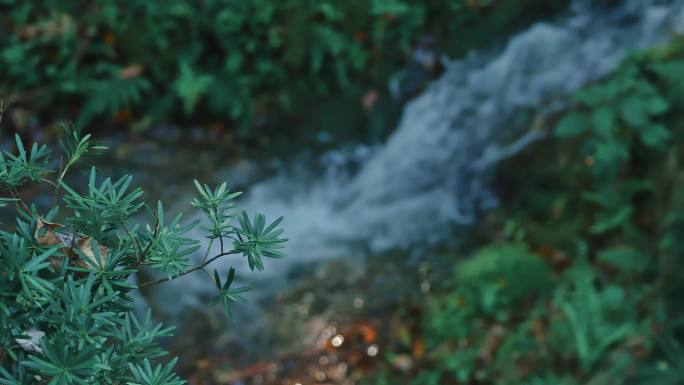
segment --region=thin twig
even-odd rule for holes
[[[238,254],[242,252],[235,250],[233,250],[228,252],[224,252],[217,255],[204,262],[203,263],[183,272],[180,274],[171,278],[167,277],[156,280],[157,281],[145,282],[137,286],[140,288],[151,285],[153,285],[169,281],[175,279],[193,272],[202,269],[214,261],[221,257],[229,255]]]
[[[134,247],[136,251],[137,257],[136,259],[139,261],[143,258],[142,254],[142,250],[138,241],[133,235],[128,228],[125,223],[122,223],[122,227],[127,234],[131,239],[133,243]]]
[[[223,236],[221,235],[220,228],[219,230],[219,236],[220,248],[220,252],[223,253],[224,251],[224,247]],[[218,218],[218,208],[215,207],[213,210],[215,219],[216,218]],[[213,239],[212,240],[213,242]]]
[[[156,218],[155,222],[154,231],[152,236],[144,250],[138,258],[135,263],[134,263],[128,268],[135,268],[141,265],[141,264],[145,264],[145,258],[151,248],[153,244],[155,239],[157,238],[160,226],[159,218],[155,211],[153,214]]]
[[[54,188],[57,189],[58,187],[58,185],[54,182],[46,178],[41,178],[41,181],[50,185]]]
[[[27,205],[22,198],[20,194],[16,189],[12,188],[9,189],[11,196],[15,199],[20,203],[22,208],[30,215],[32,215],[32,211],[31,210]]]
[[[54,188],[53,197],[53,206],[57,204],[58,194],[59,196],[59,191],[61,187],[62,178],[61,177],[57,179],[57,183],[53,183]],[[63,155],[60,154],[60,165],[59,169],[60,171],[60,175],[62,175],[63,167]]]
[[[0,124],[2,123],[3,117],[5,112],[9,106],[9,103],[5,103],[3,99],[2,101],[0,98]]]

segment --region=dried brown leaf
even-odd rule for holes
[[[144,67],[138,63],[134,63],[120,70],[119,75],[122,79],[131,79],[136,77],[140,75],[143,71]]]
[[[59,245],[63,246],[61,249],[62,253],[70,258],[78,266],[85,268],[92,268],[92,266],[81,258],[85,258],[97,264],[97,258],[93,249],[93,242],[98,249],[103,264],[107,261],[109,250],[92,239],[92,237],[86,236],[75,237],[73,234],[61,234],[55,230],[64,226],[58,223],[47,222],[39,218],[34,236],[38,244],[42,246],[55,246]],[[58,269],[64,258],[65,257],[54,256],[49,259],[54,269]]]
[[[63,227],[61,224],[48,222],[39,218],[34,235],[39,245],[44,246],[48,246],[61,245],[62,243],[60,238],[54,230],[58,228]]]
[[[108,249],[98,243],[91,237],[85,236],[76,241],[76,245],[82,256],[86,258],[96,264],[98,263],[98,259],[94,251],[93,246],[94,244],[98,249],[100,258],[103,265],[106,261],[108,256]],[[80,259],[79,258],[76,262],[78,265],[87,268],[92,268],[92,266],[86,262]]]
[[[62,238],[55,230],[58,228],[63,227],[61,224],[49,222],[39,219],[37,223],[34,235],[38,244],[42,246],[49,246],[64,245]],[[49,261],[54,270],[58,270],[63,260],[63,257],[57,256],[50,256]]]

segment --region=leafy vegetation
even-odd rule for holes
[[[493,384],[678,384],[684,382],[682,363],[682,259],[682,159],[684,140],[681,130],[684,101],[684,40],[678,39],[666,46],[630,56],[611,76],[578,92],[569,109],[559,116],[551,136],[545,143],[527,150],[502,169],[499,179],[510,193],[486,231],[489,244],[457,266],[446,288],[432,292],[421,309],[420,327],[405,345],[386,355],[387,366],[366,379],[366,383],[406,383],[419,384],[470,383]],[[399,366],[396,356],[418,342],[425,345],[425,355],[412,353],[418,364],[412,369]]]
[[[45,124],[52,120],[77,119],[82,126],[92,120],[120,122],[137,130],[165,120],[228,123],[227,127],[241,126],[244,133],[257,126],[283,127],[282,119],[307,120],[315,131],[329,129],[331,118],[323,126],[311,105],[327,117],[333,104],[337,116],[362,116],[361,97],[370,90],[385,90],[388,80],[408,63],[411,52],[422,40],[430,41],[444,53],[461,54],[535,17],[561,8],[568,2],[468,0],[356,0],[352,1],[270,0],[241,1],[221,0],[190,2],[182,0],[152,2],[141,0],[127,1],[67,2],[2,0],[0,4],[0,65],[4,70],[0,75],[0,91],[25,113],[17,115],[20,128],[38,118]],[[343,130],[355,126],[359,118],[346,118]],[[426,82],[402,76],[405,82]]]
[[[263,257],[282,258],[283,237],[279,219],[268,225],[263,215],[257,214],[253,220],[244,212],[233,222],[236,206],[233,201],[240,193],[230,191],[224,183],[215,188],[195,182],[199,195],[191,203],[205,216],[204,220],[184,221],[181,214],[168,219],[161,201],[152,208],[142,201],[143,189],[133,187],[131,175],[119,179],[101,178],[93,167],[86,186],[68,186],[63,178],[79,159],[106,149],[68,126],[62,144],[62,163],[50,161],[51,149],[34,143],[30,149],[16,136],[16,152],[4,151],[0,154],[0,186],[9,196],[1,201],[6,210],[16,204],[17,224],[0,232],[0,383],[8,385],[48,384],[53,385],[89,384],[177,385],[185,383],[173,373],[175,359],[165,363],[156,361],[167,353],[159,346],[159,339],[171,335],[172,330],[154,322],[149,312],[142,320],[134,313],[132,292],[140,287],[157,284],[208,268],[210,263],[227,255],[241,254],[247,258],[252,269],[263,270]],[[20,192],[28,184],[38,184],[51,188],[55,202],[63,201],[64,211],[55,206],[46,213],[40,213],[35,205],[23,200]],[[214,270],[218,293],[213,303],[222,303],[227,313],[247,288],[232,288],[236,271],[231,267],[223,285],[219,272]],[[194,266],[192,257],[202,246],[201,240],[189,237],[191,230],[198,228],[209,241],[204,258]],[[163,276],[156,281],[137,283],[137,274],[141,268],[156,270]]]
[[[386,278],[383,282],[361,281],[379,296],[334,299],[359,318],[387,290],[397,303],[407,298],[387,329],[399,330],[386,345],[370,321],[337,330],[345,345],[325,348],[354,359],[353,380],[368,384],[524,384],[679,384],[684,382],[683,305],[684,208],[683,181],[684,40],[678,38],[666,46],[630,56],[612,75],[578,92],[563,112],[548,119],[549,137],[506,163],[497,178],[504,202],[460,249],[449,253],[469,256],[440,262],[445,281],[431,280],[428,269],[419,268],[420,294],[407,284],[387,259],[365,274]],[[0,90],[11,94],[15,106],[45,120],[79,111],[80,122],[114,120],[139,128],[170,118],[179,121],[229,121],[242,128],[285,127],[284,116],[320,129],[321,115],[363,111],[359,100],[367,91],[381,89],[393,75],[404,88],[416,79],[402,68],[422,35],[432,35],[440,51],[461,54],[532,14],[561,8],[565,2],[519,1],[381,1],[313,2],[302,0],[126,2],[66,3],[1,1],[0,29],[13,32],[0,41]],[[52,148],[16,141],[16,151],[0,152],[1,207],[17,209],[17,224],[0,232],[0,384],[181,384],[158,341],[173,330],[133,313],[131,291],[205,270],[212,262],[230,255],[243,255],[252,270],[264,270],[265,258],[283,258],[281,219],[268,223],[263,215],[238,214],[234,199],[239,196],[224,184],[214,187],[195,182],[198,194],[190,203],[204,218],[186,222],[181,215],[169,218],[162,203],[148,206],[129,175],[119,179],[102,178],[94,168],[84,186],[66,184],[64,176],[86,157],[106,149],[69,126],[61,142],[63,163],[51,160]],[[344,287],[352,274],[333,264],[334,278],[319,276],[315,289],[303,288],[289,318],[277,316],[278,333],[293,338],[295,327],[303,328],[300,313],[323,312],[323,293]],[[230,314],[248,288],[240,285],[233,267],[212,272],[216,293],[211,302]],[[21,197],[26,185],[42,185],[64,208],[44,212]],[[159,273],[156,281],[136,282],[141,267]],[[199,262],[190,257],[202,252],[196,229],[209,241]],[[314,363],[331,362],[318,351],[305,358]],[[370,357],[380,363],[364,373]],[[324,118],[334,126],[343,120]],[[471,33],[447,39],[466,29]]]

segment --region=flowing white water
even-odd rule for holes
[[[529,130],[531,118],[518,119],[525,111],[534,111],[538,117],[562,107],[565,100],[582,86],[607,74],[629,53],[667,40],[671,34],[684,32],[683,1],[633,0],[611,8],[597,8],[580,1],[575,3],[568,15],[556,22],[539,22],[513,37],[502,51],[496,54],[473,55],[463,60],[445,61],[446,72],[405,107],[399,126],[383,146],[331,153],[321,162],[328,165],[327,171],[311,180],[307,164],[294,165],[276,176],[249,188],[241,203],[249,211],[259,210],[272,218],[285,216],[283,225],[290,240],[287,246],[288,260],[267,262],[267,273],[283,275],[287,264],[340,256],[359,255],[360,249],[372,252],[425,245],[441,241],[451,234],[455,225],[473,223],[481,211],[496,205],[497,200],[488,186],[492,172],[498,162],[523,148],[528,143],[541,137],[541,130]],[[211,287],[210,279],[198,274],[172,283],[176,288],[164,288],[175,294],[174,305],[187,301],[193,302],[193,294]],[[361,164],[358,170],[351,172],[343,165],[351,159]]]

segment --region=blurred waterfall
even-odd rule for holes
[[[266,260],[266,277],[283,276],[288,264],[332,257],[360,254],[356,246],[367,253],[439,242],[452,234],[454,225],[473,223],[480,212],[497,204],[497,199],[488,187],[492,172],[498,162],[522,149],[527,144],[542,137],[542,129],[529,129],[534,116],[541,117],[563,106],[565,100],[583,85],[601,78],[614,68],[626,54],[667,40],[670,34],[684,30],[682,1],[633,0],[613,7],[600,8],[578,0],[560,21],[537,23],[513,37],[501,52],[476,55],[460,60],[445,60],[446,72],[405,107],[400,123],[386,143],[374,148],[361,147],[330,153],[320,161],[326,169],[323,173],[311,171],[309,163],[291,165],[275,176],[249,188],[241,203],[249,211],[259,210],[272,218],[285,216],[284,226],[288,239],[288,259],[281,261]],[[173,282],[169,292],[190,299],[189,294],[210,288],[210,282],[205,276],[198,274]],[[359,164],[356,170],[348,170],[347,163]],[[246,263],[237,267],[246,271]]]
[[[491,170],[502,158],[511,155],[541,135],[541,131],[525,131],[531,119],[516,124],[516,115],[531,110],[540,115],[559,107],[563,99],[587,83],[596,80],[614,68],[626,53],[663,41],[673,27],[672,21],[682,22],[682,12],[673,12],[673,4],[655,5],[654,1],[636,0],[615,9],[597,11],[577,3],[570,18],[556,24],[538,23],[513,38],[500,54],[490,57],[476,57],[455,61],[444,60],[448,70],[421,94],[405,106],[399,126],[384,145],[371,151],[357,173],[329,172],[311,185],[284,174],[250,188],[243,203],[247,207],[264,211],[272,216],[286,216],[285,227],[289,239],[289,256],[296,260],[345,255],[347,242],[366,243],[372,251],[443,240],[452,224],[471,224],[477,213],[496,204],[496,199],[487,188]]]

